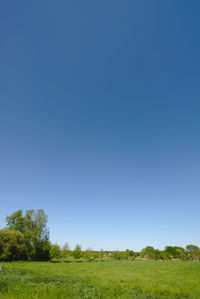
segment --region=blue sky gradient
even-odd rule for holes
[[[65,0],[21,1],[1,1],[0,6],[0,189],[0,228],[5,226],[5,216],[18,209],[43,208],[48,215],[52,241],[62,244],[67,240],[72,248],[79,242],[84,248],[92,247],[94,249],[127,249],[140,250],[148,244],[161,249],[166,245],[177,245],[184,246],[190,243],[200,245],[199,233],[200,183],[200,43],[199,35],[200,25],[200,1],[162,1],[158,0],[96,1]]]

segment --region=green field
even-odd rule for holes
[[[196,262],[166,261],[153,261],[127,260],[114,261],[79,262],[62,262],[58,263],[42,262],[13,262],[4,264],[3,272],[0,275],[0,298],[21,298],[92,298],[187,298],[200,298],[200,263]]]

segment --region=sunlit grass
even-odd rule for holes
[[[166,261],[131,261],[119,261],[73,262],[66,263],[64,262],[59,263],[41,262],[21,262],[5,263],[3,272],[0,276],[0,298],[28,298],[103,298],[193,298],[200,298],[200,263],[196,262]]]

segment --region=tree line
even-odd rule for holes
[[[140,252],[136,252],[132,250],[127,249],[124,251],[103,251],[103,248],[99,251],[93,251],[92,249],[82,250],[81,245],[77,244],[72,251],[66,242],[62,248],[57,244],[52,244],[50,241],[50,236],[47,224],[48,218],[44,211],[40,209],[41,210],[28,210],[23,214],[23,210],[19,210],[6,217],[6,228],[0,230],[0,260],[11,261],[16,260],[39,261],[56,261],[74,259],[76,260],[83,259],[90,261],[97,259],[114,259],[118,260],[125,259],[137,259],[172,260],[189,260],[200,261],[200,248],[195,245],[187,245],[186,248],[175,246],[166,246],[164,250],[155,249],[151,246],[148,246]]]

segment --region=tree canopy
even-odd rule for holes
[[[39,208],[36,212],[33,208],[32,210],[27,210],[23,216],[23,210],[19,210],[6,217],[7,227],[11,230],[15,230],[21,233],[24,237],[26,256],[28,260],[49,260],[49,250],[50,246],[49,237],[49,231],[47,225],[48,218],[44,211]]]

